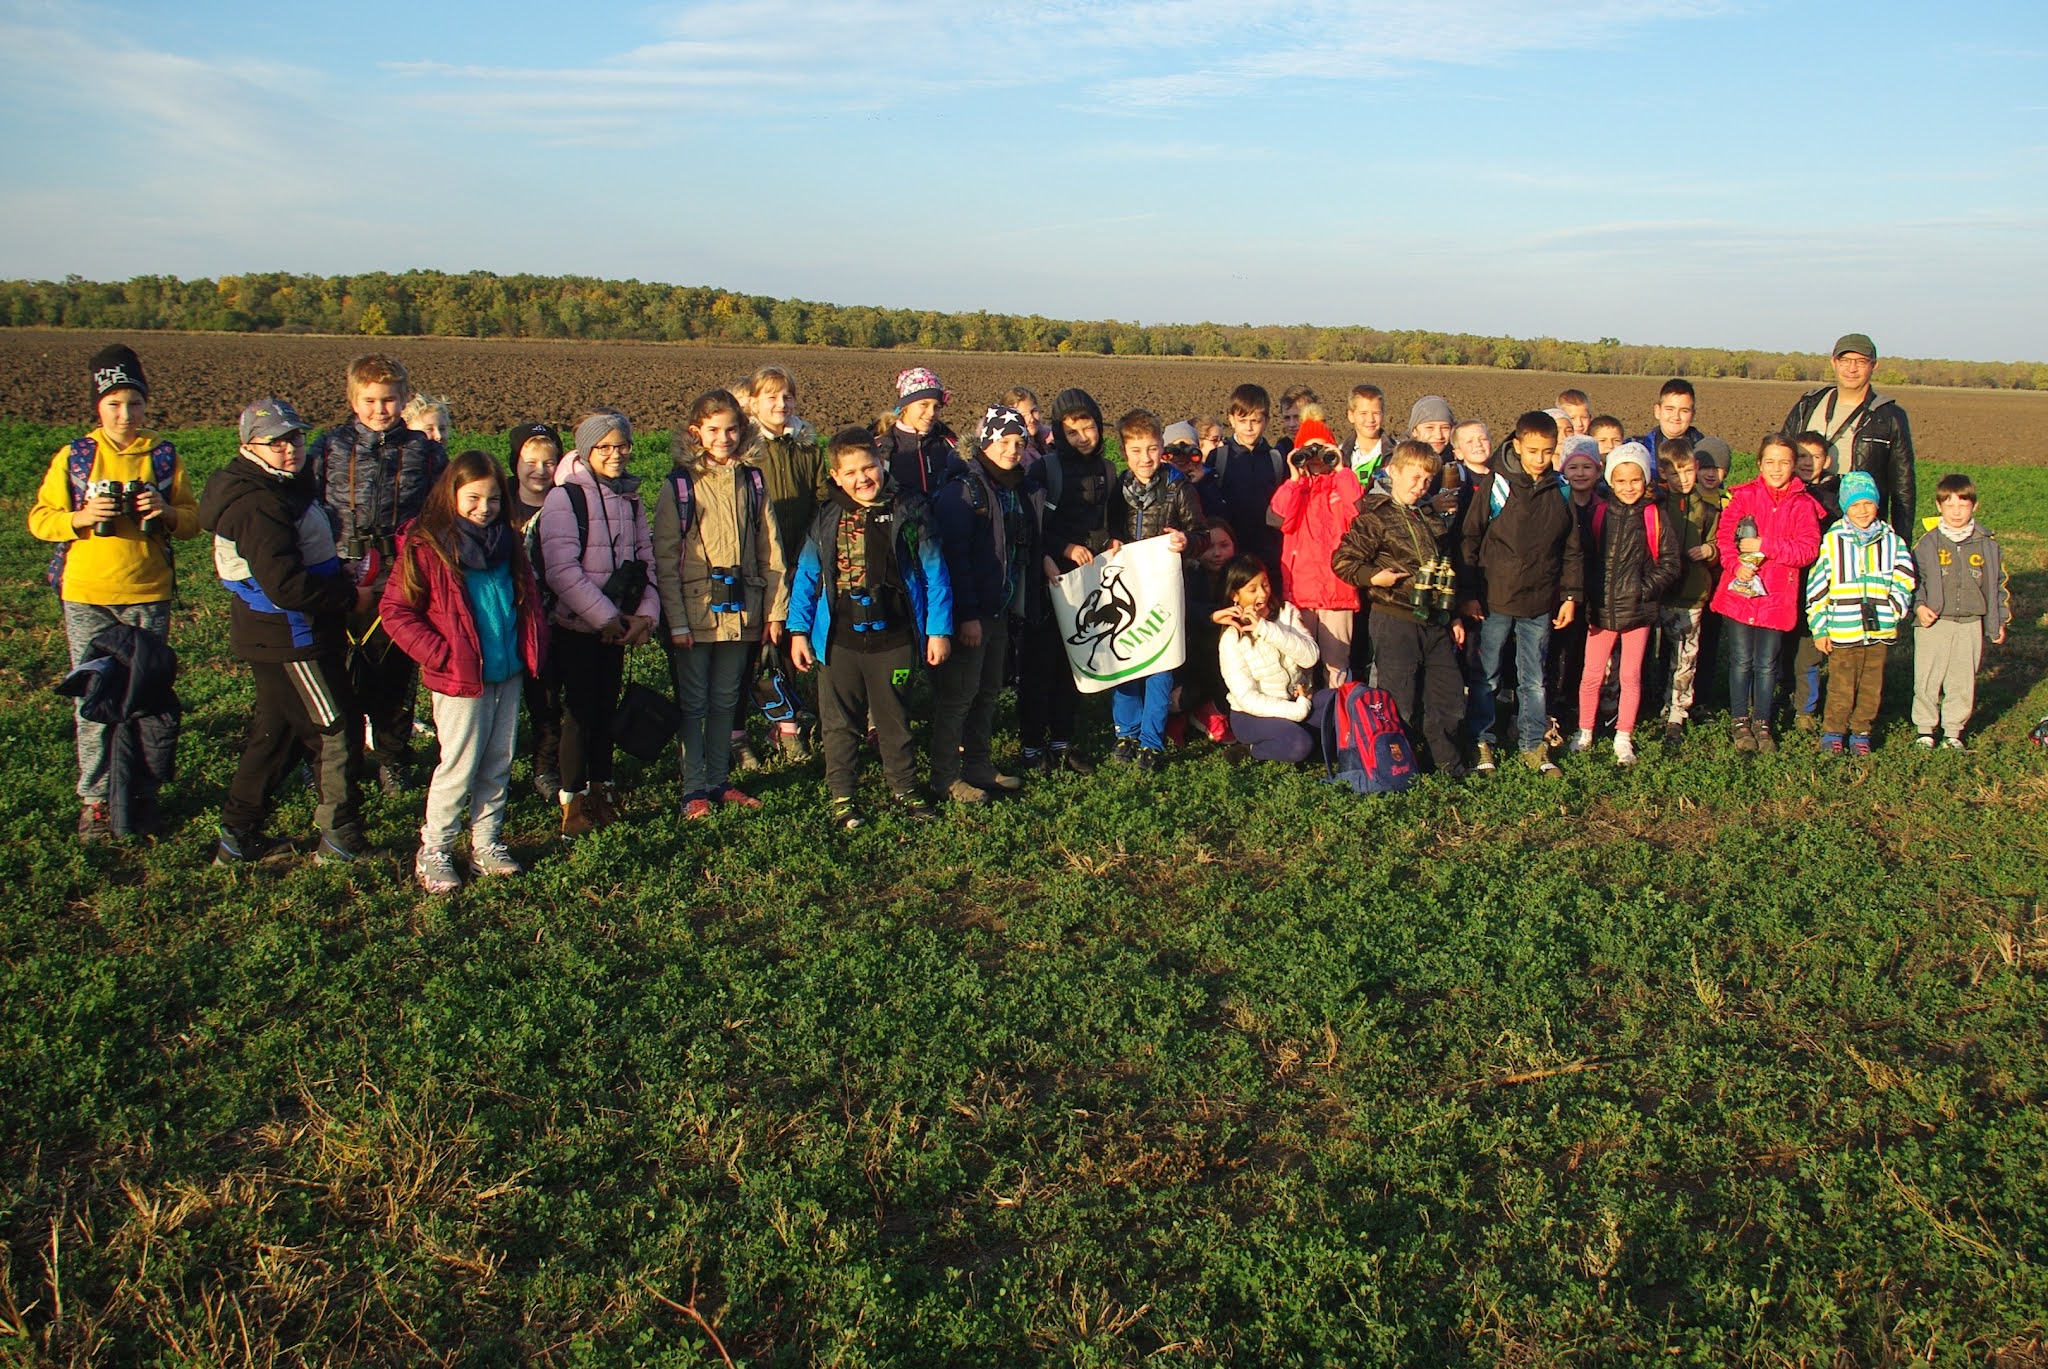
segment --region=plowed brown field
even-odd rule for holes
[[[617,405],[647,427],[673,428],[691,397],[710,387],[730,384],[764,361],[780,361],[799,378],[803,412],[822,429],[870,419],[891,401],[893,375],[909,365],[930,365],[955,392],[949,418],[958,428],[1007,385],[1028,384],[1047,402],[1067,384],[1087,388],[1111,417],[1133,407],[1150,407],[1167,420],[1220,410],[1231,386],[1253,380],[1273,392],[1304,382],[1323,396],[1339,429],[1344,398],[1351,385],[1368,380],[1387,391],[1390,423],[1404,423],[1409,404],[1425,393],[1442,394],[1459,414],[1487,419],[1498,434],[1523,409],[1548,405],[1562,385],[1575,384],[1590,394],[1595,412],[1615,413],[1633,434],[1646,428],[1661,379],[1450,368],[1080,356],[889,352],[777,347],[740,348],[663,344],[406,339],[374,343],[403,360],[420,390],[448,395],[460,429],[489,431],[534,418],[565,419],[594,404]],[[321,424],[344,411],[342,373],[347,360],[374,345],[362,338],[0,330],[0,414],[52,423],[82,422],[87,416],[86,359],[108,340],[126,341],[140,353],[151,380],[153,421],[168,427],[227,424],[250,397],[277,392]],[[1923,465],[2048,463],[2048,393],[1907,387],[1895,393],[1909,411]],[[1781,421],[1804,387],[1795,383],[1699,379],[1700,426],[1745,451]]]

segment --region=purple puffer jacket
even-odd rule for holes
[[[651,619],[660,617],[659,594],[652,575],[653,553],[650,528],[641,500],[603,488],[578,454],[573,451],[558,464],[554,483],[538,515],[540,545],[548,583],[558,598],[550,622],[568,629],[596,633],[623,616],[602,591],[607,580],[619,565],[637,558],[648,570],[647,586],[633,614]],[[565,487],[572,483],[582,486],[589,514],[588,535],[578,559],[578,525]]]

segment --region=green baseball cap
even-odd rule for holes
[[[1831,358],[1837,358],[1846,353],[1855,353],[1875,360],[1878,354],[1874,343],[1867,334],[1851,333],[1838,338],[1831,353]]]

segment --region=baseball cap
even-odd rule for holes
[[[244,444],[260,444],[270,442],[294,432],[304,432],[307,426],[288,402],[273,396],[268,396],[252,402],[242,411],[239,421],[240,442]]]
[[[1851,333],[1838,338],[1831,353],[1831,358],[1837,358],[1846,353],[1855,353],[1875,360],[1878,354],[1874,343],[1867,334]]]

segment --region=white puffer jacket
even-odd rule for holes
[[[1308,717],[1310,699],[1291,695],[1295,686],[1308,684],[1307,674],[1319,661],[1318,646],[1304,629],[1294,605],[1282,603],[1276,617],[1260,622],[1249,638],[1230,626],[1221,630],[1218,661],[1227,690],[1228,708],[1248,715],[1302,721]]]

